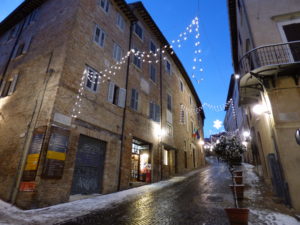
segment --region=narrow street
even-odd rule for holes
[[[124,224],[140,225],[153,224],[169,224],[200,225],[229,224],[223,208],[230,207],[234,207],[232,194],[228,186],[231,184],[231,180],[229,171],[224,163],[218,163],[214,158],[209,158],[210,165],[204,168],[194,175],[170,187],[158,191],[150,192],[134,200],[123,202],[100,211],[96,211],[88,215],[73,219],[61,224],[66,225],[79,225],[97,224],[101,225]],[[246,207],[250,208],[250,224],[285,224],[285,222],[280,222],[274,213],[267,209],[280,210],[285,213],[291,212],[282,205],[277,205],[270,199],[262,197],[264,193],[258,179],[253,173],[251,168],[247,168],[245,183],[246,184],[245,199],[242,204]],[[294,218],[290,217],[291,221],[287,224],[298,224]]]

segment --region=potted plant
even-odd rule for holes
[[[229,170],[231,174],[233,184],[231,187],[233,191],[234,200],[235,208],[226,208],[225,210],[231,224],[238,224],[242,225],[244,224],[248,224],[249,209],[245,208],[239,208],[238,199],[243,199],[243,189],[244,185],[240,184],[237,184],[236,179],[240,183],[242,182],[241,176],[235,176],[235,171],[234,166],[241,164],[242,160],[242,155],[245,150],[245,148],[242,144],[239,138],[233,135],[228,135],[224,136],[221,136],[218,143],[215,145],[214,150],[218,156],[222,158],[228,165]],[[242,175],[239,172],[238,175]]]

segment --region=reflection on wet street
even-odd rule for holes
[[[233,201],[231,192],[229,188],[231,181],[230,175],[228,169],[223,163],[219,163],[210,158],[210,165],[204,168],[194,175],[172,186],[155,192],[150,192],[140,197],[133,201],[128,201],[121,204],[115,205],[108,209],[100,211],[75,219],[63,224],[67,225],[88,224],[110,225],[114,224],[118,225],[123,224],[133,225],[160,224],[176,224],[180,225],[197,224],[201,225],[228,224],[223,207],[233,207]]]

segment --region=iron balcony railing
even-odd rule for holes
[[[240,59],[239,66],[240,74],[243,75],[261,67],[268,66],[273,66],[286,64],[299,63],[300,61],[300,41],[294,41],[292,42],[263,46],[254,49],[248,52]]]

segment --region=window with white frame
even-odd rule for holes
[[[160,106],[152,102],[150,102],[149,107],[149,118],[153,120],[153,121],[160,122]]]
[[[125,107],[126,91],[126,89],[118,87],[114,82],[110,81],[109,83],[108,96],[108,102],[109,102],[123,108]]]
[[[122,57],[122,50],[120,46],[116,43],[114,43],[113,50],[113,58],[118,62],[120,62]]]
[[[87,89],[93,92],[98,92],[100,80],[100,74],[94,69],[88,66],[86,66],[86,68],[84,72],[85,74],[85,85],[86,89]]]
[[[143,29],[141,25],[137,22],[136,24],[135,22],[133,29],[134,29],[134,33],[142,40],[143,40]]]
[[[154,53],[155,53],[157,48],[156,49],[156,45],[152,42],[154,41],[150,41],[150,46],[149,47],[151,52]]]
[[[154,64],[150,64],[150,79],[154,82],[156,82],[156,68]]]
[[[100,47],[104,47],[105,37],[106,36],[104,31],[97,25],[95,27],[94,36],[94,40]]]
[[[107,13],[108,13],[110,5],[110,4],[109,0],[99,0],[99,4],[102,9]]]
[[[124,31],[125,25],[125,21],[123,16],[118,12],[117,13],[117,18],[116,23],[119,28],[120,28],[120,30]]]
[[[131,98],[131,102],[130,104],[132,109],[135,109],[133,110],[138,111],[138,104],[139,94],[137,90],[136,89],[132,89]]]
[[[165,62],[165,69],[168,74],[171,75],[171,65],[169,61],[167,59]]]

